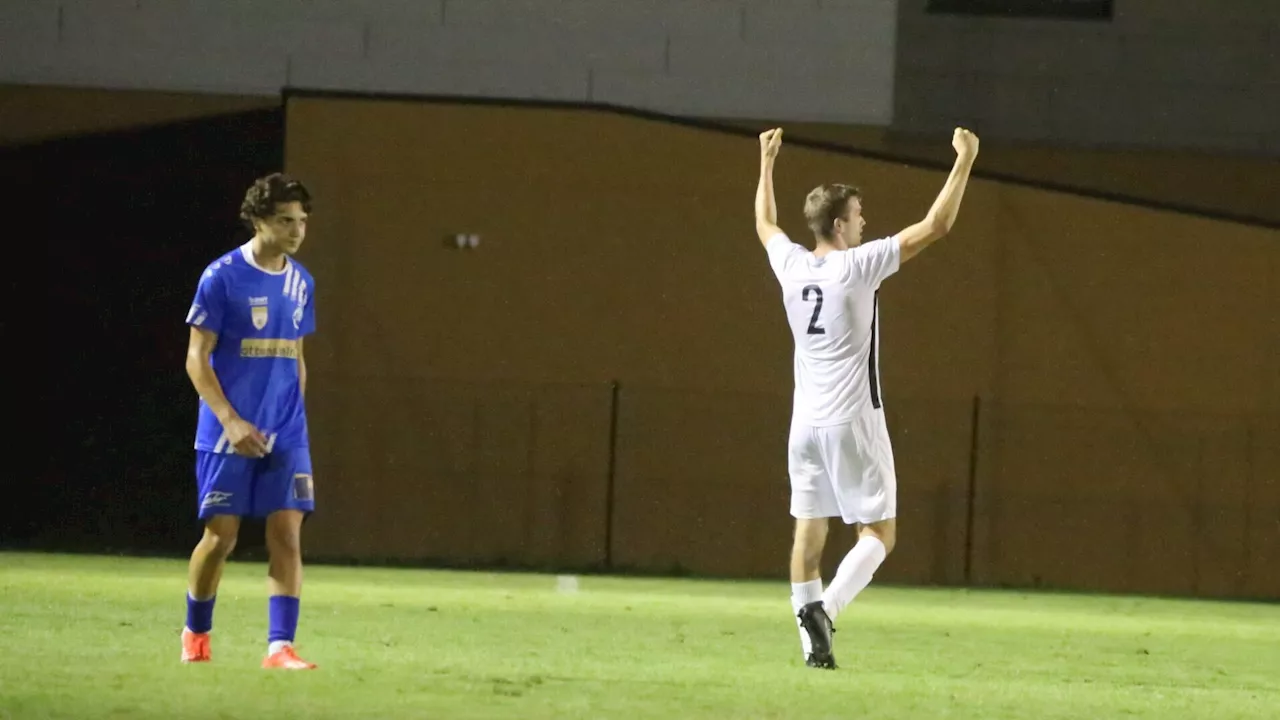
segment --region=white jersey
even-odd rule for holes
[[[878,357],[878,292],[881,282],[899,269],[900,251],[897,236],[872,241],[848,250],[831,252],[820,258],[779,232],[765,243],[769,261],[781,287],[784,306],[795,344],[794,373],[793,423],[817,427],[833,426],[851,422],[864,411],[881,409]]]

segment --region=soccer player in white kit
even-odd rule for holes
[[[978,138],[968,130],[956,128],[952,143],[957,156],[947,181],[925,218],[892,236],[862,243],[864,222],[859,189],[835,183],[816,187],[806,197],[804,213],[816,244],[812,251],[792,242],[778,226],[772,172],[781,142],[781,128],[761,133],[761,170],[755,202],[756,229],[779,283],[795,346],[793,411],[788,446],[788,468],[791,486],[791,513],[796,522],[790,568],[793,610],[798,624],[803,656],[808,667],[836,668],[832,647],[833,621],[870,580],[895,544],[896,480],[892,450],[884,418],[879,376],[878,290],[882,282],[931,243],[948,234],[955,220],[978,149]],[[841,562],[831,583],[823,590],[819,566],[831,517],[858,525],[858,541]]]

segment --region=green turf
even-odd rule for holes
[[[578,593],[558,593],[553,576],[308,566],[298,649],[321,667],[311,672],[261,671],[266,625],[264,565],[234,562],[227,570],[216,611],[213,664],[183,667],[178,661],[186,567],[175,561],[0,553],[0,718],[802,718],[1161,718],[1264,718],[1280,716],[1280,606],[1125,598],[871,587],[839,621],[835,652],[842,668],[833,672],[802,667],[785,584],[583,577]]]

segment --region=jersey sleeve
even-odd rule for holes
[[[785,233],[777,233],[770,238],[765,245],[771,267],[778,278],[782,278],[789,261],[798,254],[805,252],[802,247],[792,242]]]
[[[861,244],[850,252],[851,278],[852,283],[873,287],[877,287],[886,279],[898,271],[900,264],[900,244],[896,236]]]
[[[186,319],[188,325],[208,330],[221,335],[224,320],[226,300],[225,282],[216,265],[210,267],[202,274]]]
[[[304,337],[315,332],[316,328],[314,299],[315,295],[315,281],[308,273],[300,289],[302,317],[298,327],[298,337]]]

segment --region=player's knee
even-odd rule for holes
[[[793,545],[793,554],[801,556],[808,564],[813,558],[821,556],[823,549],[823,543],[810,537],[800,537],[798,536]]]
[[[231,554],[235,547],[238,537],[236,530],[217,529],[212,527],[206,527],[202,541],[209,555],[225,559]]]
[[[797,522],[794,540],[793,551],[801,556],[807,566],[813,567],[820,563],[827,535],[827,519],[805,519]]]
[[[301,554],[300,528],[278,525],[268,528],[266,535],[268,550],[273,556],[292,556]]]
[[[825,542],[825,538],[811,538],[801,549],[806,565],[811,566],[817,565],[821,560],[823,554]]]
[[[271,512],[266,518],[265,528],[268,536],[295,536],[301,533],[301,529],[307,513],[302,510],[287,508]]]
[[[887,534],[889,535],[880,538],[885,550],[886,556],[892,553],[896,543],[896,536],[892,533]]]
[[[820,566],[823,554],[823,546],[819,543],[805,548],[803,553],[804,563],[807,569],[814,570]]]
[[[293,556],[301,554],[301,547],[300,538],[296,535],[291,535],[287,533],[277,533],[268,536],[268,550],[272,555],[281,556]]]
[[[870,535],[878,539],[884,547],[886,555],[890,554],[893,550],[896,543],[896,528],[893,519],[881,522],[869,524],[862,527],[860,536]]]

